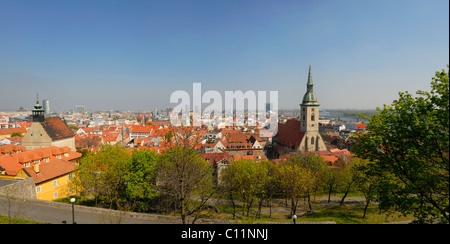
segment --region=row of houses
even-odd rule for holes
[[[0,178],[13,179],[25,179],[30,177],[34,179],[35,185],[36,198],[44,200],[53,200],[67,196],[73,192],[69,184],[73,172],[78,165],[81,154],[72,150],[68,147],[59,147],[53,146],[30,150],[27,150],[24,146],[12,145],[2,145],[0,148]]]

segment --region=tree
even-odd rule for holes
[[[147,209],[146,201],[154,197],[155,193],[157,166],[158,155],[155,151],[148,149],[142,149],[138,150],[134,150],[131,158],[128,162],[127,169],[128,167],[128,173],[125,178],[127,183],[126,186],[126,193],[128,201],[133,201],[133,206],[137,206],[140,211],[146,211]]]
[[[13,132],[15,133],[12,133],[10,137],[17,137],[15,136],[19,137],[22,137],[22,134],[18,132]]]
[[[105,145],[95,154],[88,154],[80,160],[80,165],[76,171],[72,183],[77,187],[77,191],[83,196],[90,197],[90,196],[94,197],[96,206],[98,204],[98,200],[101,200],[112,208],[113,206],[120,207],[120,203],[125,199],[126,177],[128,173],[128,163],[131,159],[131,154],[128,149],[117,146]]]
[[[365,219],[367,211],[369,204],[375,200],[380,182],[380,180],[378,176],[370,173],[368,166],[369,162],[365,160],[361,160],[354,165],[351,170],[353,175],[354,182],[357,189],[364,195],[366,203],[365,204],[363,217],[361,218]]]
[[[324,173],[326,169],[326,163],[323,158],[314,154],[308,154],[298,158],[301,166],[306,169],[307,175],[307,179],[305,183],[305,191],[308,202],[309,209],[312,210],[311,201],[311,195],[315,195],[320,188],[323,184],[324,177]]]
[[[262,205],[265,200],[269,199],[274,190],[274,164],[269,161],[263,161],[259,162],[252,160],[236,160],[231,163],[231,165],[224,169],[222,176],[222,182],[221,187],[224,192],[224,196],[231,201],[233,208],[233,220],[236,212],[236,203],[235,201],[238,195],[242,203],[242,216],[244,216],[246,211],[247,218],[249,216],[250,210],[254,202],[257,201],[258,206],[258,210],[255,217],[261,217],[261,213]]]
[[[415,92],[419,96],[413,97],[409,92],[400,92],[398,100],[394,100],[392,105],[384,105],[383,109],[377,108],[379,113],[371,116],[367,127],[368,133],[357,135],[358,144],[355,148],[357,156],[372,161],[368,166],[367,173],[378,176],[382,183],[379,194],[380,207],[384,209],[392,208],[406,214],[412,213],[422,223],[439,217],[444,222],[449,223],[449,80],[448,71],[436,71],[436,76],[432,79],[430,92],[422,91]]]
[[[291,211],[290,216],[296,215],[296,210],[298,203],[299,198],[303,197],[306,191],[306,187],[308,179],[308,174],[306,170],[299,165],[301,164],[296,163],[296,160],[287,160],[281,164],[278,168],[279,177],[278,178],[279,184],[283,192],[285,193],[287,198],[291,200]]]
[[[173,146],[162,154],[159,161],[158,166],[157,185],[159,190],[164,193],[173,198],[175,205],[179,207],[181,214],[182,223],[185,224],[187,216],[194,215],[193,224],[200,216],[201,211],[205,208],[207,200],[213,195],[213,184],[212,169],[208,162],[200,156],[196,150],[188,146]],[[199,199],[191,199],[195,196]]]
[[[354,157],[352,157],[350,161],[344,166],[340,172],[340,183],[338,187],[339,187],[340,191],[344,193],[344,194],[340,202],[340,206],[344,204],[344,201],[350,191],[351,192],[355,187],[355,182],[356,178],[352,169],[353,165],[357,164],[361,159]]]
[[[291,201],[291,216],[295,214],[299,198],[303,197],[307,198],[309,209],[312,210],[311,199],[311,195],[315,194],[322,184],[323,174],[326,168],[326,164],[321,157],[311,154],[306,155],[301,155],[289,158],[289,159],[281,164],[278,170],[279,172],[279,184],[283,191]]]
[[[328,203],[330,203],[331,199],[331,194],[336,192],[340,184],[340,176],[342,169],[330,168],[325,168],[323,174],[324,178],[323,179],[323,183],[322,187],[324,191],[328,194]]]

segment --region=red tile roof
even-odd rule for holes
[[[23,134],[27,132],[26,128],[22,127],[17,127],[19,128],[6,128],[0,129],[0,135],[10,135],[14,133],[18,133]]]
[[[33,177],[37,185],[38,184],[56,178],[69,173],[75,170],[77,166],[74,164],[62,159],[59,159],[48,162],[44,162],[39,164],[39,173],[35,173],[33,166],[25,168],[25,171],[32,177]]]
[[[278,127],[278,136],[276,142],[281,145],[291,147],[298,148],[302,139],[304,135],[304,132],[300,131],[300,121],[298,120],[286,120],[288,121],[284,124],[279,124]]]
[[[150,133],[153,128],[151,127],[153,126],[148,126],[134,125],[130,125],[128,128],[130,133]]]
[[[12,154],[17,153],[17,151],[19,151],[24,152],[28,150],[23,146],[19,145],[10,144],[8,145],[0,145],[0,156],[2,155],[6,155],[7,153]]]
[[[227,153],[206,153],[201,155],[212,165],[217,162],[223,159],[226,159],[230,161],[232,160],[232,157]]]

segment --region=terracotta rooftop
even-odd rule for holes
[[[300,130],[300,123],[302,123],[298,120],[286,120],[288,121],[284,124],[279,124],[278,127],[278,136],[276,142],[285,146],[287,146],[297,148],[299,146],[304,134],[305,133]]]
[[[23,152],[28,150],[24,147],[25,146],[10,144],[6,145],[0,145],[0,157],[1,155],[17,153],[19,151]]]
[[[14,133],[18,133],[23,134],[27,132],[26,128],[20,127],[16,128],[6,128],[0,129],[0,135],[9,135]]]
[[[77,166],[74,164],[62,159],[59,159],[48,162],[44,162],[39,164],[39,173],[35,173],[33,166],[24,169],[28,174],[29,175],[34,178],[36,184],[53,179],[60,176],[67,174],[75,170]]]

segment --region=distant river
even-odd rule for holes
[[[354,121],[364,122],[366,123],[369,121],[356,116],[358,115],[352,116],[344,116],[343,114],[339,113],[331,113],[324,110],[320,110],[319,113],[320,113],[319,116],[321,118],[338,120],[347,122]]]

